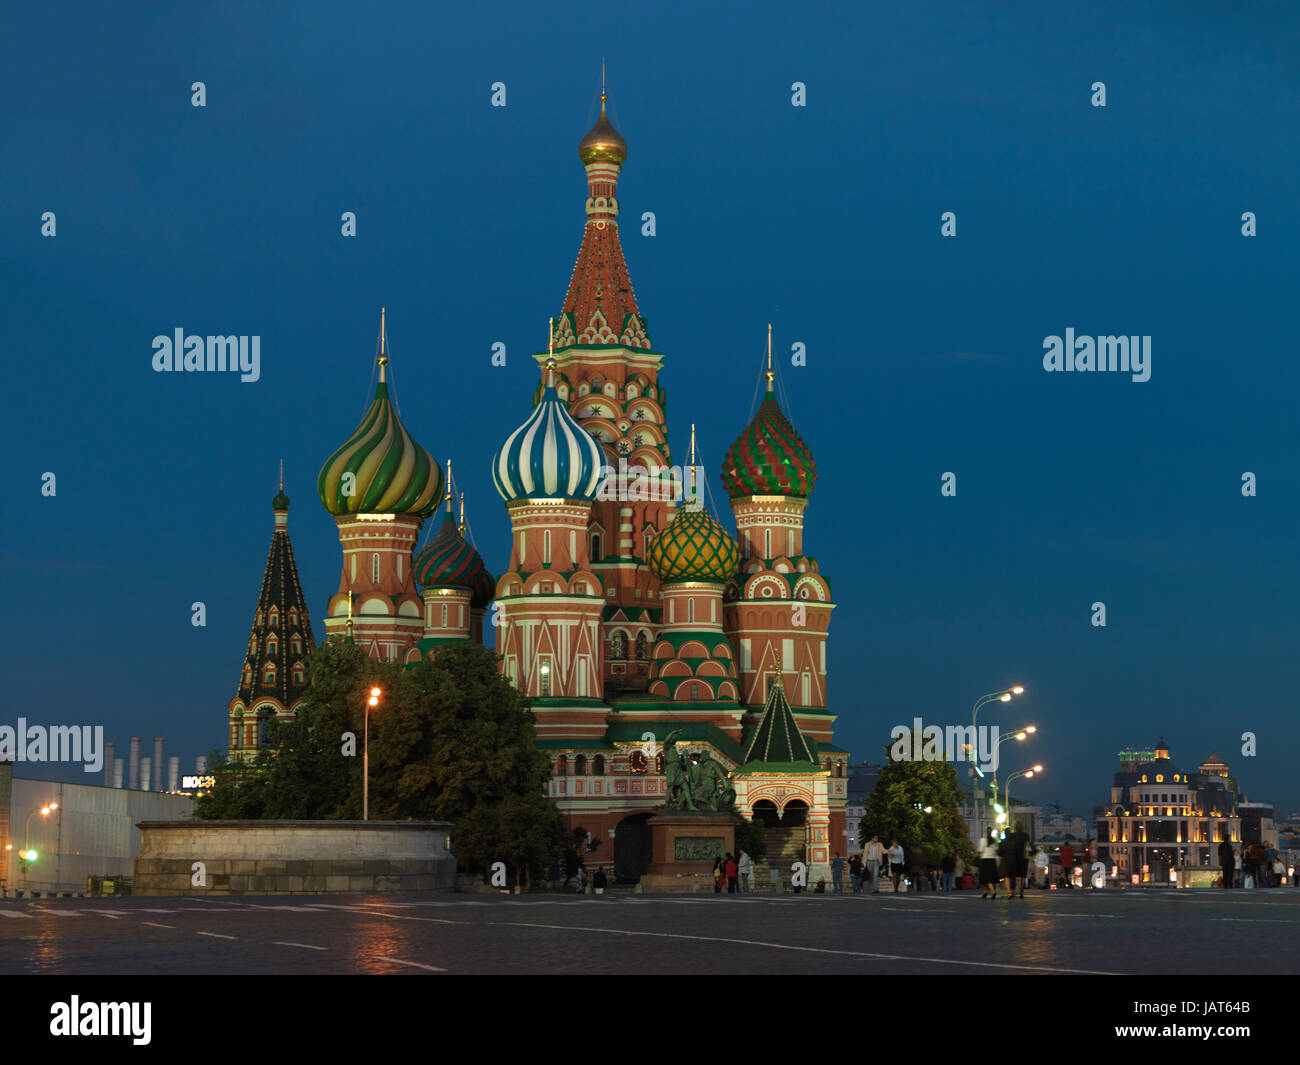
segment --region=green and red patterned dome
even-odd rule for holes
[[[724,583],[734,576],[740,564],[740,551],[734,538],[701,507],[694,509],[681,508],[673,519],[651,542],[646,560],[652,572],[662,581],[668,583],[694,581]]]
[[[815,462],[812,455],[778,405],[773,389],[773,374],[769,369],[767,391],[754,419],[728,451],[723,464],[722,479],[729,495],[732,499],[756,495],[779,495],[807,497],[813,489],[816,476]]]
[[[421,587],[452,587],[476,590],[485,567],[480,555],[461,533],[452,514],[450,498],[448,499],[445,517],[438,531],[428,544],[415,555],[413,563],[414,576]]]
[[[374,399],[358,427],[347,441],[331,455],[322,468],[318,480],[318,494],[325,509],[336,517],[352,514],[396,513],[427,517],[435,510],[443,489],[443,478],[439,465],[428,452],[413,439],[403,426],[389,397],[385,371],[387,360],[381,356],[379,378]]]

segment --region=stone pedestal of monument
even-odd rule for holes
[[[652,857],[646,873],[640,879],[640,889],[649,892],[713,892],[712,872],[714,861],[728,853],[735,855],[735,819],[729,812],[683,811],[658,812],[648,823],[652,834]]]

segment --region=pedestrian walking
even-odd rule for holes
[[[884,849],[877,836],[873,834],[864,851],[867,875],[873,884],[873,893],[879,893],[880,874],[882,862],[885,858]]]
[[[954,877],[956,866],[956,860],[953,855],[949,854],[942,859],[940,864],[941,880],[940,890],[943,892],[950,892],[954,890]]]
[[[1007,866],[1009,877],[1010,898],[1015,895],[1019,880],[1019,898],[1023,899],[1025,883],[1028,873],[1029,857],[1032,850],[1032,843],[1021,822],[1016,822],[1012,831],[1003,842],[1006,847]]]
[[[980,886],[984,889],[981,898],[996,898],[998,879],[998,853],[999,843],[996,832],[990,829],[980,848],[979,873]]]
[[[959,855],[955,859],[954,874],[955,884],[956,890],[961,890],[966,887],[965,880],[967,869],[964,859]]]
[[[891,844],[888,854],[893,885],[895,893],[899,893],[901,880],[904,870],[904,855],[903,848],[895,838]]]
[[[752,872],[752,860],[747,852],[741,847],[738,864],[738,869],[742,893],[750,893],[751,889],[750,879]]]
[[[725,874],[723,868],[723,858],[717,858],[714,863],[712,873],[715,893],[721,893],[725,880]]]
[[[832,863],[832,870],[833,890],[835,894],[843,894],[843,872],[844,862],[838,852],[835,852]]]
[[[1234,849],[1229,841],[1221,841],[1218,847],[1218,855],[1222,873],[1222,888],[1229,889],[1233,887],[1233,877],[1236,859]]]
[[[1036,883],[1038,887],[1044,889],[1049,886],[1050,866],[1050,860],[1047,850],[1040,846],[1036,851],[1034,859]]]
[[[1061,866],[1065,881],[1065,885],[1068,889],[1073,886],[1072,879],[1073,875],[1074,855],[1072,846],[1067,842],[1063,847],[1060,853]]]
[[[738,893],[738,885],[739,879],[738,868],[738,864],[732,854],[728,852],[725,857],[724,871],[726,877],[728,893],[733,894]]]
[[[860,855],[854,854],[849,858],[849,870],[853,894],[861,893],[862,889],[862,874],[863,870],[862,861]]]

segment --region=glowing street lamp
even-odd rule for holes
[[[365,719],[363,733],[364,738],[363,753],[363,820],[368,820],[368,720],[370,709],[377,706],[382,693],[380,688],[374,686],[371,690],[365,708]]]
[[[1030,779],[1037,774],[1041,774],[1045,771],[1042,765],[1035,765],[1031,769],[1014,772],[1007,777],[1004,787],[1004,799],[1003,804],[1007,811],[1003,815],[1009,825],[1011,822],[1011,815],[1009,795],[1009,787],[1012,780],[1020,778]]]
[[[1023,694],[1025,690],[1023,686],[1016,685],[1011,687],[986,694],[976,701],[972,708],[972,742],[975,738],[977,715],[980,708],[990,702],[997,701],[1008,704],[1014,696]],[[977,822],[979,819],[979,792],[977,786],[977,778],[982,775],[975,766],[974,752],[971,752],[972,767],[970,773],[970,777],[972,781],[972,796]],[[996,780],[994,780],[992,792],[992,800],[996,802],[997,795]]]

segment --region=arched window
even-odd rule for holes
[[[603,756],[599,754],[593,757],[592,768],[592,774],[598,776],[603,776],[605,771],[605,764]]]
[[[294,684],[300,685],[305,683],[305,671],[302,662],[295,662],[293,665],[293,680]]]
[[[568,761],[566,756],[562,754],[558,756],[556,763],[556,775],[561,776],[567,776],[568,772]]]
[[[627,639],[626,634],[621,631],[616,630],[611,637],[611,658],[621,660],[627,658]]]
[[[635,649],[636,657],[638,661],[644,661],[647,656],[647,633],[643,630],[636,636]]]
[[[253,668],[251,664],[246,664],[244,670],[242,683],[244,687],[251,685],[253,678]]]
[[[601,558],[601,540],[598,534],[591,535],[590,552],[590,560],[594,562]]]
[[[290,646],[294,655],[301,655],[303,646],[301,637],[298,633],[294,633],[291,638]]]
[[[687,622],[695,622],[695,601],[693,597],[688,599],[688,615]]]
[[[544,566],[549,566],[551,562],[551,534],[550,530],[545,530],[543,534],[543,562]]]
[[[290,627],[296,629],[299,624],[299,613],[296,607],[291,607],[288,613],[288,619]]]
[[[584,755],[580,754],[576,756],[574,766],[574,773],[578,776],[585,776],[587,771],[587,761]]]
[[[255,634],[254,636],[250,638],[249,651],[249,655],[255,655],[257,650],[257,642]]]
[[[268,636],[267,643],[266,652],[268,656],[275,656],[278,652],[278,641],[275,635]]]
[[[372,555],[372,580],[375,584],[379,584],[380,574],[380,555],[376,553]]]
[[[278,608],[273,606],[269,612],[269,628],[275,628],[278,626],[279,614]]]
[[[263,680],[264,684],[269,685],[275,684],[276,678],[276,668],[273,662],[266,662],[263,673]]]
[[[771,530],[769,529],[764,531],[765,553],[764,558],[772,558],[771,541]]]

